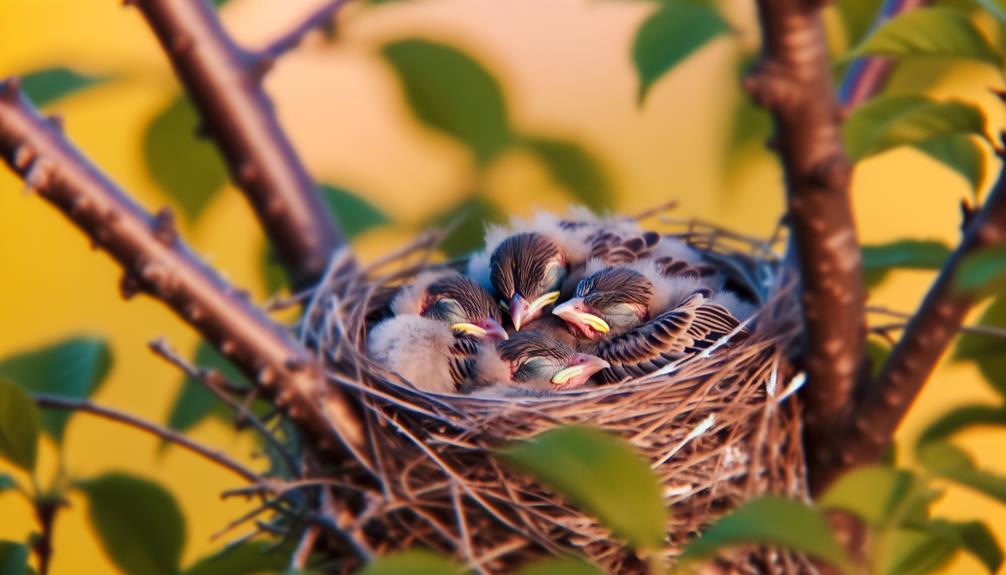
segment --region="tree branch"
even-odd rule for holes
[[[964,237],[944,266],[889,357],[879,377],[866,391],[858,403],[848,427],[840,433],[841,441],[835,443],[821,471],[821,480],[826,481],[838,476],[845,469],[879,460],[887,449],[899,424],[926,382],[946,349],[961,329],[967,313],[978,299],[973,295],[953,290],[954,278],[962,262],[968,255],[985,248],[1006,245],[1006,169],[1004,169],[983,207],[966,225]]]
[[[809,381],[804,389],[806,434],[811,470],[818,445],[828,443],[835,428],[848,417],[852,388],[862,372],[865,341],[864,292],[860,263],[860,250],[849,199],[850,164],[845,157],[840,136],[839,116],[832,89],[825,33],[820,13],[821,5],[807,0],[757,0],[764,46],[762,59],[743,84],[756,102],[773,113],[786,182],[789,226],[800,274],[805,323],[805,360]]]
[[[892,58],[880,57],[871,57],[856,60],[851,64],[844,77],[838,92],[839,103],[846,109],[852,109],[864,103],[876,94],[883,90],[895,66],[895,62]],[[904,12],[930,4],[930,0],[886,0],[872,25],[874,31],[885,22]]]
[[[121,291],[127,299],[141,290],[164,302],[255,382],[279,409],[283,409],[306,432],[316,435],[321,449],[334,449],[341,443],[353,451],[365,441],[358,414],[343,391],[326,383],[323,370],[291,335],[248,301],[247,294],[233,288],[192,253],[178,238],[169,210],[152,217],[87,160],[49,122],[41,117],[21,94],[15,81],[0,82],[0,154],[9,167],[88,235],[96,248],[105,249],[124,269]]]
[[[256,484],[261,484],[265,482],[264,478],[235,461],[222,452],[215,451],[195,442],[181,434],[153,423],[119,411],[97,405],[89,401],[72,399],[55,395],[35,393],[32,398],[41,408],[70,410],[88,413],[110,420],[118,422],[149,433],[176,444],[218,465],[227,469],[251,483]]]
[[[316,186],[278,122],[260,81],[274,60],[268,55],[256,56],[238,47],[223,28],[212,6],[205,0],[135,0],[137,5],[156,35],[201,116],[206,131],[223,153],[232,177],[248,198],[296,288],[309,287],[320,277],[334,251],[345,245],[345,240],[323,203]]]
[[[39,575],[49,575],[54,548],[52,543],[56,517],[60,508],[67,503],[61,499],[46,496],[33,501],[35,515],[39,528],[39,535],[33,542],[31,546],[36,556]]]
[[[346,4],[349,0],[329,0],[308,15],[296,26],[271,42],[260,51],[264,55],[276,59],[287,52],[297,47],[309,33],[331,21],[340,8]]]

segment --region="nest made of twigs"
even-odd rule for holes
[[[386,307],[394,288],[435,265],[428,262],[436,238],[432,236],[353,274],[332,274],[314,291],[301,326],[301,338],[326,362],[331,382],[352,392],[362,404],[369,446],[352,464],[338,469],[341,495],[354,502],[356,518],[341,527],[362,555],[418,546],[450,552],[481,572],[505,572],[533,557],[550,553],[576,552],[614,573],[645,572],[644,563],[597,521],[555,493],[498,462],[493,449],[558,426],[584,423],[622,436],[647,457],[663,483],[665,500],[671,511],[664,554],[673,559],[693,536],[717,517],[757,494],[774,493],[803,498],[805,487],[797,402],[792,389],[798,381],[787,358],[800,326],[793,279],[784,273],[768,242],[748,238],[707,225],[664,221],[665,231],[700,249],[746,257],[764,273],[763,304],[744,327],[751,334],[742,343],[718,345],[675,366],[673,370],[617,384],[541,397],[497,398],[423,393],[365,356],[367,321]],[[749,571],[798,571],[790,557],[747,554]]]

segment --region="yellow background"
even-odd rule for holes
[[[738,44],[753,42],[753,11],[747,0],[733,0],[727,8],[738,34],[716,40],[657,84],[642,110],[635,106],[636,82],[629,58],[632,34],[653,7],[650,3],[576,0],[424,0],[366,8],[351,5],[342,17],[336,43],[311,42],[279,63],[266,83],[284,125],[315,176],[359,191],[398,223],[363,235],[356,244],[366,256],[398,244],[414,234],[418,222],[456,203],[465,193],[474,162],[455,142],[423,128],[407,110],[391,74],[375,51],[386,40],[415,35],[446,42],[471,52],[501,79],[513,119],[520,130],[579,141],[603,159],[616,184],[618,210],[636,211],[676,197],[682,215],[710,219],[753,234],[768,235],[781,212],[780,173],[772,161],[760,156],[727,179],[720,164],[736,89],[731,67]],[[160,305],[142,296],[126,304],[118,297],[118,269],[50,207],[30,194],[5,170],[0,170],[0,356],[82,332],[109,337],[115,352],[115,367],[96,401],[162,422],[181,380],[177,372],[149,354],[145,342],[160,335],[185,352],[193,350],[198,337]],[[144,127],[179,88],[140,15],[117,0],[0,0],[0,77],[61,64],[118,75],[118,79],[51,105],[64,117],[68,136],[111,176],[152,211],[167,201],[145,171],[140,144]],[[154,438],[82,414],[71,421],[65,447],[69,468],[80,477],[114,469],[159,479],[173,491],[188,518],[186,564],[221,545],[209,536],[246,508],[239,501],[221,501],[217,493],[240,483],[235,477],[177,448],[159,456]],[[862,240],[873,243],[908,237],[956,240],[959,221],[958,200],[968,192],[964,180],[915,152],[897,151],[865,162],[856,170],[853,191]],[[263,292],[256,268],[262,237],[240,194],[228,187],[195,226],[182,223],[183,235],[203,256],[261,299]],[[518,212],[563,205],[569,199],[530,158],[515,153],[494,165],[489,178],[491,197]],[[75,497],[56,524],[54,574],[115,572],[87,529],[83,501]],[[234,0],[222,10],[225,23],[243,43],[261,45],[309,10],[312,1]],[[972,367],[947,364],[927,388],[901,432],[904,439],[939,412],[957,404],[995,398]],[[983,88],[1001,82],[986,69],[966,67],[938,83],[937,93],[980,99],[998,127],[1002,113]],[[1006,513],[989,499],[951,490],[937,511],[955,519],[982,518],[1006,541]],[[872,302],[911,311],[931,277],[924,273],[902,273],[888,281]],[[0,497],[0,538],[24,540],[33,527],[29,508],[19,498]],[[974,431],[962,441],[986,466],[1006,473],[1001,434]],[[194,438],[246,458],[252,447],[215,420],[196,428]],[[960,559],[949,572],[972,573],[980,567],[970,559]],[[51,468],[53,453],[47,447],[43,463]]]

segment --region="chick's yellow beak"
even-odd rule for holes
[[[553,309],[552,313],[567,322],[581,328],[589,328],[598,333],[605,334],[610,331],[610,326],[604,319],[586,310],[582,299],[576,298],[563,303]]]
[[[478,337],[486,337],[487,333],[487,330],[473,323],[460,322],[451,325],[452,330],[464,333]]]

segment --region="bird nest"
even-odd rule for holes
[[[612,432],[627,440],[648,459],[663,483],[665,501],[670,510],[663,552],[670,561],[709,523],[751,497],[768,493],[805,498],[805,476],[797,398],[790,396],[803,378],[795,375],[788,356],[800,327],[793,279],[780,264],[768,243],[706,225],[662,219],[659,231],[679,238],[699,249],[742,257],[761,271],[763,301],[757,313],[742,325],[749,335],[737,344],[724,341],[662,372],[615,384],[537,397],[502,398],[423,393],[365,356],[366,330],[387,307],[394,290],[423,271],[449,265],[429,263],[436,240],[434,235],[355,273],[331,273],[312,294],[300,328],[303,341],[325,361],[331,381],[359,398],[369,445],[352,460],[331,471],[338,501],[348,501],[352,511],[339,526],[360,557],[417,546],[449,552],[480,572],[505,573],[541,554],[572,553],[582,555],[613,573],[646,572],[645,562],[594,518],[529,477],[506,466],[494,455],[501,446],[562,425],[583,424]],[[803,570],[792,557],[750,549],[733,560],[732,569],[744,572],[794,572]],[[329,270],[341,267],[337,257]]]

